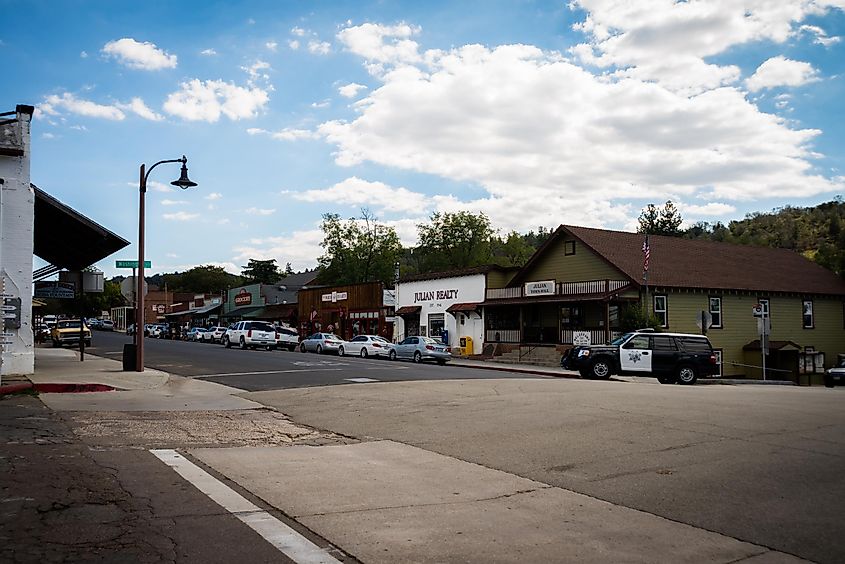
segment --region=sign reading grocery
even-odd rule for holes
[[[547,295],[551,295],[555,294],[555,288],[556,284],[554,280],[543,281],[529,282],[525,283],[525,296]]]
[[[348,299],[348,292],[338,292],[334,291],[329,294],[322,294],[322,302],[331,302],[335,303],[335,302]]]
[[[250,305],[252,301],[252,294],[244,289],[242,289],[234,298],[234,302],[236,306]]]

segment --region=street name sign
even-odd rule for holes
[[[138,268],[139,262],[136,260],[116,260],[116,268]],[[151,268],[151,261],[144,260],[144,268]]]

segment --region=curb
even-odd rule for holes
[[[563,373],[544,371],[540,369],[526,368],[519,368],[491,365],[491,366],[472,364],[454,363],[453,361],[452,365],[468,368],[489,370],[516,373],[520,373],[545,376],[555,378],[570,378],[579,379],[580,375],[577,373]]]
[[[0,396],[17,393],[23,391],[34,388],[34,385],[30,382],[22,382],[24,383],[12,384],[0,386]]]

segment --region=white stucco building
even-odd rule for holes
[[[0,295],[0,304],[4,304],[3,321],[0,325],[0,351],[0,382],[3,375],[19,374],[28,375],[34,373],[34,339],[31,322],[32,302],[32,278],[34,215],[34,192],[30,182],[30,130],[33,106],[18,105],[14,112],[0,113],[0,201]]]
[[[470,337],[473,344],[472,354],[480,354],[484,343],[484,321],[482,304],[485,300],[486,289],[491,282],[496,288],[516,270],[492,266],[484,266],[457,271],[416,275],[401,278],[396,287],[396,315],[394,340],[399,341],[410,335],[423,335],[441,339],[443,331],[447,332],[448,344],[454,348],[461,347],[461,337]]]

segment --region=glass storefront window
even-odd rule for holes
[[[429,314],[428,319],[428,335],[431,337],[439,337],[444,329],[445,323],[445,314]]]

